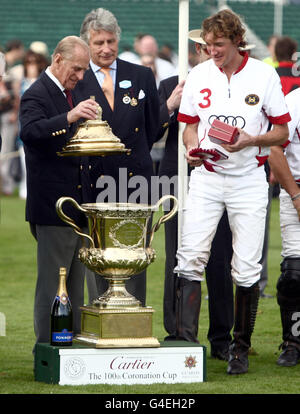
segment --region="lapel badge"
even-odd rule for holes
[[[138,102],[136,98],[132,98],[130,102],[131,106],[137,106],[138,104]]]
[[[119,87],[122,88],[127,89],[131,87],[132,85],[131,81],[129,80],[124,80],[119,82]]]

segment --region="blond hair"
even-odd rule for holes
[[[246,31],[241,21],[240,17],[229,9],[225,9],[220,11],[213,15],[205,19],[202,24],[202,37],[205,38],[208,33],[213,33],[214,37],[224,37],[229,39],[235,44],[240,47],[244,47],[246,44],[244,37]]]

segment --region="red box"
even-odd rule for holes
[[[216,119],[215,119],[212,124],[210,130],[208,131],[208,135],[212,142],[220,144],[221,143],[231,144],[235,143],[239,135],[239,133],[238,128],[229,125],[223,122]]]

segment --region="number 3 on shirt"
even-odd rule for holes
[[[203,109],[206,108],[208,108],[211,104],[210,98],[211,94],[211,90],[207,88],[200,90],[200,94],[202,94],[202,102],[199,103],[199,107]]]

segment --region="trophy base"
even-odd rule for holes
[[[160,347],[160,344],[157,338],[152,337],[138,338],[115,338],[107,339],[99,338],[95,335],[82,335],[80,334],[75,337],[76,341],[91,345],[97,348],[153,348]]]
[[[154,310],[150,307],[125,308],[119,309],[107,308],[103,309],[93,306],[84,306],[80,308],[82,310],[81,321],[81,334],[77,335],[75,339],[97,348],[146,347],[160,347],[159,341],[152,336],[152,318]]]
[[[124,153],[130,155],[131,151],[130,149],[115,148],[115,149],[111,148],[109,149],[99,148],[93,149],[95,148],[87,148],[71,149],[66,148],[61,151],[56,153],[58,154],[57,155],[62,157],[67,156],[100,156],[117,155]]]
[[[125,289],[118,290],[118,288],[113,287],[109,287],[107,291],[101,296],[93,301],[91,306],[100,309],[119,309],[117,310],[124,309],[132,309],[136,310],[136,309],[141,307],[141,302],[132,295],[128,293]]]

